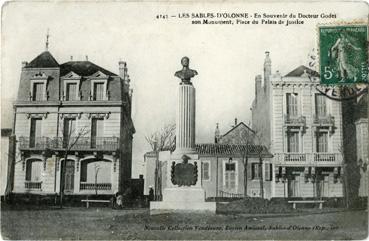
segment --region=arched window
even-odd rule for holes
[[[29,159],[28,161],[27,159],[26,174],[26,181],[38,182],[41,181],[42,162],[41,160],[37,159]]]
[[[95,183],[95,177],[98,184],[99,183],[110,183],[111,181],[111,162],[106,160],[102,160],[93,159],[89,160],[86,160],[81,162],[81,177],[80,181],[82,182],[91,183]]]

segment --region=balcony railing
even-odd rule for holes
[[[25,183],[25,187],[26,189],[41,190],[42,183],[41,181],[37,182],[33,181],[26,181]]]
[[[64,150],[67,148],[71,150],[101,150],[114,151],[119,148],[119,137],[74,137],[67,139],[60,137],[48,138],[50,137],[38,137],[34,138],[24,137],[19,137],[19,145],[20,149],[59,149]]]
[[[317,162],[335,162],[335,161],[340,159],[340,154],[324,153],[315,153],[314,156],[314,161]]]
[[[304,116],[294,116],[286,114],[284,116],[284,124],[288,126],[306,126],[306,117]]]
[[[342,160],[342,155],[339,153],[275,153],[274,155],[274,159],[275,163],[289,165],[287,164],[304,165],[316,165],[337,164],[341,164]]]
[[[111,190],[111,183],[96,183],[98,184],[92,183],[80,183],[80,190]]]
[[[30,148],[35,149],[44,149],[49,148],[50,143],[49,142],[49,138],[45,137],[35,137],[31,138],[27,137],[20,137],[19,140],[19,145],[21,149],[26,149]]]
[[[328,126],[334,126],[334,117],[330,115],[326,115],[322,116],[318,115],[314,115],[313,118],[313,122],[315,125]]]
[[[306,160],[306,154],[296,153],[286,153],[284,156],[284,161],[287,162],[305,162]]]

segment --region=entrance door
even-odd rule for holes
[[[66,161],[65,172],[64,188],[64,192],[67,193],[72,193],[74,189],[74,161],[70,160],[68,160]]]
[[[325,176],[327,175],[323,176],[321,180],[317,183],[317,193],[319,198],[326,197],[330,196],[329,195],[329,176]]]
[[[291,179],[288,179],[288,197],[298,197],[299,195],[299,177],[297,176],[292,176]]]

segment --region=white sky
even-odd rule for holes
[[[22,61],[30,61],[45,49],[45,35],[48,27],[50,31],[50,51],[60,64],[69,60],[72,54],[74,60],[84,60],[87,54],[89,60],[113,72],[118,73],[118,61],[121,59],[127,62],[133,91],[133,119],[137,132],[134,136],[133,169],[134,177],[142,172],[143,154],[150,149],[143,136],[160,128],[166,123],[175,122],[175,93],[179,80],[174,77],[174,72],[181,69],[180,60],[184,55],[190,57],[190,67],[197,70],[199,74],[192,80],[197,90],[196,131],[196,143],[213,142],[215,123],[220,122],[221,133],[225,133],[233,123],[235,117],[247,124],[251,119],[250,107],[254,96],[254,76],[263,72],[264,51],[269,50],[271,54],[273,73],[277,70],[285,74],[302,64],[307,65],[308,54],[312,48],[316,48],[316,24],[341,20],[365,19],[368,14],[368,7],[364,2],[288,3],[243,3],[239,2],[217,3],[164,3],[77,2],[50,2],[12,2],[3,7],[2,24],[2,70],[1,88],[2,110],[2,127],[11,127],[11,101],[15,100],[19,81]],[[290,13],[337,13],[337,19],[305,19],[306,24],[293,26],[263,25],[191,25],[188,19],[158,20],[154,17],[158,14],[178,15],[180,13],[207,13],[205,12]]]

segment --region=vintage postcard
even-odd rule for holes
[[[1,236],[4,240],[325,240],[362,240],[368,237],[368,16],[368,3],[360,1],[129,1],[12,1],[2,4],[1,27]]]

